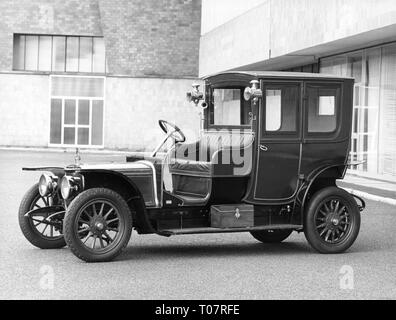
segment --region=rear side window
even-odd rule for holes
[[[340,91],[340,87],[318,86],[307,86],[308,125],[308,133],[330,133],[335,131],[337,127],[337,120],[339,111]]]
[[[296,133],[297,129],[297,124],[299,105],[299,95],[300,89],[299,85],[289,84],[282,84],[278,85],[272,85],[266,86],[265,93],[265,107],[264,118],[262,122],[263,126],[263,133],[265,132],[272,135],[279,133]]]

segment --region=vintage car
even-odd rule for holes
[[[204,78],[205,92],[200,92],[198,84],[193,85],[193,90],[187,93],[187,97],[202,114],[201,132],[197,141],[187,142],[182,130],[175,125],[159,119],[159,125],[166,135],[150,156],[135,154],[127,156],[124,164],[81,164],[77,155],[75,164],[65,167],[40,167],[23,169],[43,171],[38,183],[31,187],[23,199],[19,211],[19,221],[22,232],[33,245],[45,249],[68,246],[77,257],[88,262],[109,261],[116,257],[128,243],[133,228],[140,234],[154,233],[166,237],[175,235],[240,232],[250,232],[255,239],[264,243],[282,242],[294,231],[303,232],[310,245],[320,253],[340,253],[349,248],[357,237],[360,226],[360,212],[365,206],[363,200],[338,187],[335,180],[343,178],[347,169],[351,138],[353,79],[318,74],[273,72],[226,72]],[[174,141],[164,152],[160,153],[167,141]]]

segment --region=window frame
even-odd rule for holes
[[[344,98],[343,87],[344,89],[343,82],[337,81],[307,81],[304,85],[304,131],[304,141],[315,140],[334,140],[340,133],[342,126],[343,121],[342,108],[342,103]],[[308,87],[314,87],[326,89],[338,89],[339,93],[335,100],[335,108],[336,126],[333,131],[325,132],[309,132],[309,108]],[[315,112],[317,113],[319,109],[319,105]]]
[[[102,36],[59,34],[36,34],[18,33],[13,33],[13,38],[12,70],[22,72],[56,73],[77,74],[89,74],[98,75],[107,74],[106,51],[104,49],[104,54],[103,61],[104,65],[99,68],[104,70],[102,71],[94,71],[94,47],[95,39],[103,39],[104,42],[104,37]],[[40,37],[51,37],[51,53],[50,70],[39,70],[40,54]],[[26,69],[26,37],[30,36],[37,37],[38,44],[37,53],[37,58],[36,69]],[[80,71],[80,57],[81,53],[80,46],[80,42],[81,38],[91,38],[91,71]],[[77,63],[77,71],[67,71],[67,57],[68,49],[67,43],[69,38],[78,38]],[[64,43],[63,70],[54,70],[54,37],[64,37]],[[16,55],[15,50],[16,49],[15,45],[17,37],[24,37],[23,43],[23,64],[23,69],[15,68],[16,63],[15,60]]]
[[[261,141],[272,140],[300,141],[302,136],[302,124],[303,96],[303,92],[304,86],[303,81],[265,79],[261,79],[261,87],[263,92],[263,96],[260,103],[259,114],[259,120],[258,124],[259,128],[259,137]],[[266,124],[266,95],[267,87],[269,91],[270,90],[277,90],[273,88],[277,86],[296,86],[298,94],[298,106],[296,112],[296,131],[267,131],[265,126]],[[282,125],[282,109],[281,111],[281,129]]]
[[[212,114],[211,110],[214,109],[214,89],[240,89],[240,113],[242,113],[242,107],[244,100],[243,94],[246,87],[240,84],[231,85],[219,84],[220,85],[210,86],[210,90],[208,90],[208,94],[206,98],[208,99],[208,107],[206,112],[207,118],[206,124],[206,129],[232,129],[251,130],[251,124],[235,125],[220,125],[212,123],[212,119],[214,121],[212,118]]]
[[[48,136],[48,147],[69,148],[99,149],[104,148],[106,121],[105,113],[106,111],[106,76],[94,76],[72,75],[50,75],[49,96],[49,118],[51,113],[51,103],[52,99],[61,99],[62,108],[61,117],[61,144],[51,143],[51,125],[49,125]],[[52,77],[61,77],[84,78],[94,78],[103,79],[103,97],[75,96],[52,96]],[[75,142],[78,141],[78,128],[89,128],[89,142],[93,141],[92,140],[92,102],[95,100],[103,101],[102,133],[102,145],[93,145],[89,144],[85,145],[73,144],[64,144],[64,127],[68,128],[73,127],[76,133],[75,138]],[[78,100],[89,100],[89,125],[82,125],[78,124]],[[66,124],[65,126],[64,119],[65,109],[64,105],[66,100],[76,100],[75,119],[75,124]]]

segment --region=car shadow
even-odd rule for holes
[[[144,246],[140,245],[137,247],[130,245],[124,250],[122,255],[117,260],[143,259],[147,258],[148,259],[155,257],[155,259],[184,258],[202,258],[235,256],[242,257],[256,256],[260,255],[265,256],[274,256],[304,254],[313,252],[311,248],[306,244],[299,242],[284,242],[274,244],[252,243],[234,244],[236,243],[220,244],[173,244],[168,246],[164,245],[150,245]]]

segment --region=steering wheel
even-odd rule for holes
[[[183,142],[187,139],[186,138],[184,134],[181,130],[182,129],[178,128],[175,124],[172,124],[164,120],[159,120],[159,125],[160,127],[164,132],[175,140],[175,143]]]

